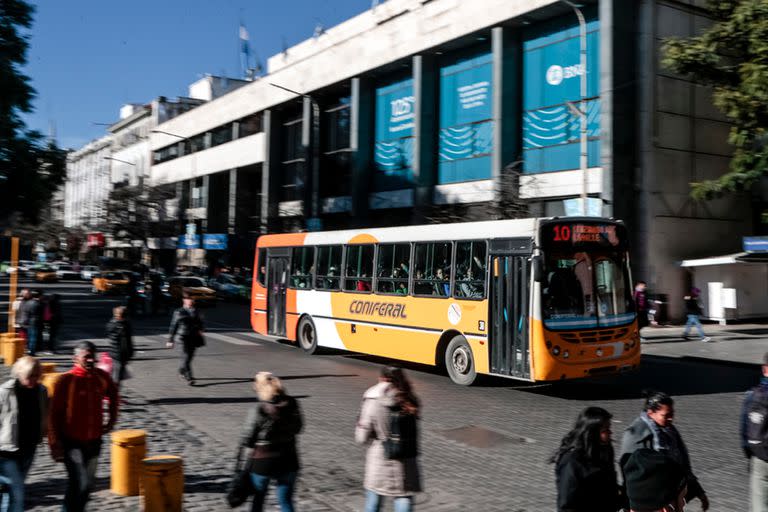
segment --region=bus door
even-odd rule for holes
[[[267,286],[268,334],[276,336],[286,336],[286,293],[288,282],[288,276],[290,249],[284,248],[269,249],[268,253],[267,276]]]
[[[491,256],[489,319],[488,323],[491,327],[490,336],[491,372],[519,378],[530,378],[530,351],[528,318],[530,298],[529,284],[531,264],[532,240],[526,239],[491,240],[490,250]]]

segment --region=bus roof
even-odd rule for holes
[[[538,219],[534,218],[501,220],[459,223],[422,225],[380,228],[369,228],[348,230],[276,234],[265,235],[260,237],[257,244],[260,247],[269,247],[359,243],[376,243],[422,241],[490,239],[518,237],[533,237]]]

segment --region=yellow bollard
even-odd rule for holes
[[[182,457],[163,455],[145,458],[142,462],[142,478],[141,483],[143,498],[143,512],[181,512],[182,508],[184,483]]]
[[[40,363],[41,367],[41,374],[44,375],[48,373],[55,373],[56,367],[56,363],[48,362],[42,362]]]
[[[51,372],[49,373],[44,373],[41,378],[41,382],[47,389],[49,398],[53,398],[55,384],[61,376],[65,374],[65,372]]]
[[[26,340],[21,337],[7,337],[2,340],[2,353],[5,366],[12,366],[18,358],[23,357],[26,347]]]
[[[111,491],[117,495],[126,496],[135,496],[139,494],[139,486],[141,470],[141,462],[146,456],[146,431],[138,429],[134,430],[120,430],[112,433],[111,465]]]

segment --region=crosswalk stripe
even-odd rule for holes
[[[261,343],[249,341],[213,332],[206,332],[205,337],[217,340],[236,345],[254,345],[258,346],[262,344]]]

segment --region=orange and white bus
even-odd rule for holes
[[[444,367],[455,383],[470,385],[480,373],[533,381],[550,381],[616,373],[636,368],[640,360],[639,332],[633,303],[626,228],[621,222],[597,218],[526,219],[267,235],[258,238],[253,280],[251,322],[256,333],[291,340],[309,354],[325,347]]]

